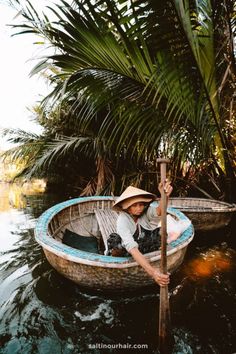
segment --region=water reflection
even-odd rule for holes
[[[189,278],[197,281],[200,278],[209,278],[217,274],[227,272],[231,270],[235,263],[235,251],[231,249],[228,249],[227,244],[222,244],[220,247],[218,246],[201,253],[184,264],[184,274]]]
[[[40,194],[24,195],[25,207],[18,209],[6,204],[7,192],[2,190],[0,194],[4,200],[5,209],[0,215],[0,220],[2,229],[0,252],[0,354],[27,353],[57,354],[62,353],[117,353],[117,349],[96,349],[88,346],[96,343],[111,344],[123,343],[148,344],[148,353],[156,353],[159,299],[159,288],[155,287],[132,295],[100,294],[83,289],[56,273],[47,262],[40,246],[35,242],[33,231],[36,220],[43,211],[52,205],[68,198],[69,196]],[[170,299],[173,331],[175,342],[173,353],[232,353],[236,351],[235,284],[235,250],[229,247],[228,241],[211,245],[191,246],[188,250],[185,262],[172,277],[170,288],[171,295]]]
[[[0,183],[0,212],[8,211],[11,210],[11,207],[19,209],[25,208],[27,204],[27,200],[26,196],[33,195],[44,192],[45,190],[46,184],[44,180],[36,179],[31,182],[17,183]]]

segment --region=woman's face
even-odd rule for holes
[[[138,202],[133,204],[127,209],[127,210],[130,215],[134,216],[138,216],[142,215],[143,212],[145,207],[145,203],[143,202]]]

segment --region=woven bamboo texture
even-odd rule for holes
[[[111,292],[128,291],[138,289],[155,284],[151,277],[139,266],[133,263],[132,267],[117,268],[88,265],[86,264],[70,261],[44,249],[44,252],[48,261],[61,275],[84,287],[90,288],[101,291],[104,290]],[[180,266],[183,261],[187,247],[185,247],[168,256],[168,272],[173,272]],[[160,267],[160,259],[151,262],[154,267]]]
[[[50,264],[60,273],[67,278],[83,286],[95,289],[114,291],[121,291],[140,288],[155,283],[131,257],[115,257],[81,251],[65,245],[61,241],[64,230],[68,228],[87,237],[93,237],[102,238],[102,234],[99,226],[98,219],[101,221],[101,225],[106,225],[104,232],[107,236],[110,231],[114,231],[114,224],[116,216],[111,209],[114,202],[112,197],[87,197],[73,199],[56,205],[43,213],[36,224],[35,233],[36,240],[43,248],[45,254]],[[169,245],[167,250],[168,266],[168,271],[173,272],[182,262],[188,245],[192,239],[194,234],[194,230],[191,224],[188,229],[176,240]],[[154,266],[159,266],[160,258],[160,251],[157,251],[144,255]],[[168,211],[178,219],[186,220],[187,218],[181,211],[170,208]],[[106,215],[109,214],[113,221],[110,226],[104,216],[103,209]]]
[[[105,209],[96,209],[94,210],[95,214],[101,233],[105,247],[105,254],[106,254],[108,249],[107,240],[110,234],[116,232],[116,223],[118,215],[118,213],[117,212],[107,208]]]
[[[236,210],[236,205],[223,202],[211,199],[197,198],[169,198],[169,205],[180,210],[191,220],[196,231],[203,231],[216,230],[224,227],[228,225],[231,220],[233,214]]]

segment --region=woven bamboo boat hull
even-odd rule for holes
[[[118,268],[89,265],[70,261],[54,254],[45,249],[44,252],[49,263],[61,274],[67,278],[80,285],[98,290],[111,290],[115,291],[120,290],[124,291],[133,290],[154,284],[150,276],[140,267],[135,264],[131,267]],[[183,261],[186,250],[186,247],[168,257],[168,271],[172,272],[180,266]],[[157,260],[151,260],[152,265],[158,267],[161,265],[159,259]]]
[[[94,215],[94,210],[98,208],[104,209],[112,206],[114,202],[111,197],[88,197],[84,198],[77,198],[58,204],[44,212],[37,222],[35,230],[35,236],[37,241],[43,248],[45,255],[52,267],[65,277],[82,286],[98,290],[119,291],[126,291],[141,288],[155,283],[138,264],[134,261],[132,257],[115,257],[81,251],[63,244],[61,240],[65,229],[68,228],[88,237],[93,235],[99,239],[99,228]],[[186,250],[194,235],[194,231],[192,223],[188,228],[179,238],[168,245],[167,256],[168,271],[171,272],[178,268],[183,261]],[[159,267],[160,261],[160,251],[156,251],[145,255],[152,265]],[[178,219],[187,220],[186,216],[180,211],[169,208],[168,210],[172,215]]]
[[[181,211],[191,220],[196,231],[204,231],[217,230],[227,226],[230,222],[232,218],[233,214],[236,210],[236,205],[223,202],[211,199],[197,198],[169,198],[169,205]]]

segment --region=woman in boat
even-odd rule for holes
[[[158,269],[153,267],[143,255],[145,253],[151,252],[159,249],[160,245],[160,230],[161,208],[161,201],[157,207],[150,206],[150,203],[156,199],[156,195],[134,187],[130,186],[121,194],[113,206],[114,210],[120,211],[117,221],[117,236],[121,238],[121,244],[126,250],[135,260],[160,286],[166,286],[169,282],[169,275],[161,273]],[[163,187],[167,197],[167,200],[173,189],[170,183],[167,180],[164,186],[160,183],[158,188],[161,193]],[[171,237],[177,237],[173,233]]]

